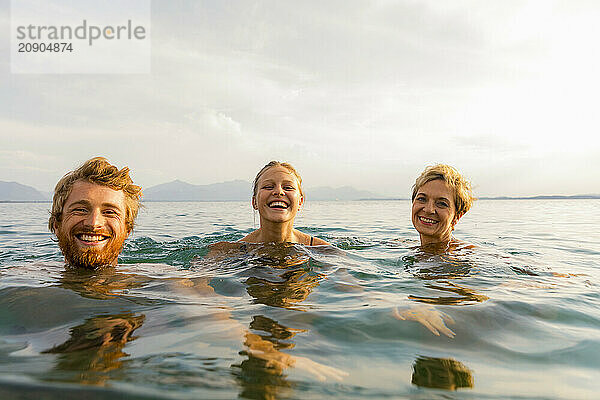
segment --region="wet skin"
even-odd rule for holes
[[[452,231],[460,217],[456,213],[456,208],[453,190],[442,180],[437,179],[426,183],[419,188],[412,204],[412,222],[415,229],[419,232],[422,245],[434,243],[448,243],[452,238]]]
[[[284,167],[276,166],[267,170],[259,179],[257,192],[253,199],[253,207],[259,211],[261,222],[283,223],[293,221],[299,209],[303,203],[303,197],[301,193],[297,179]]]
[[[126,226],[126,209],[124,192],[115,190],[108,187],[80,180],[75,182],[64,206],[60,222],[55,223],[55,231],[59,240],[59,244],[68,265],[93,269],[108,265],[113,266],[117,265],[118,256],[129,233]]]
[[[294,229],[293,224],[297,213],[304,201],[299,181],[286,167],[274,166],[266,170],[260,177],[257,183],[256,193],[252,198],[252,207],[260,213],[260,228],[245,237],[241,241],[253,243],[298,243],[306,245],[328,245],[326,241],[314,237],[311,244],[311,236]]]

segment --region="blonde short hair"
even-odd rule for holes
[[[254,180],[253,185],[253,193],[252,197],[256,196],[258,189],[258,182],[260,178],[269,168],[278,166],[282,167],[286,169],[297,179],[299,186],[299,190],[302,197],[304,197],[304,193],[302,189],[302,179],[300,175],[291,164],[286,162],[272,161],[267,164],[259,171]]]
[[[412,200],[413,202],[420,187],[429,182],[435,180],[443,180],[453,190],[454,194],[455,211],[458,216],[461,216],[468,212],[476,198],[473,195],[471,183],[454,168],[448,165],[442,164],[436,164],[438,165],[428,166],[416,180],[412,188]]]
[[[126,209],[125,222],[129,233],[133,230],[135,219],[138,213],[142,194],[141,187],[134,185],[129,173],[129,168],[125,167],[120,170],[115,166],[111,164],[103,157],[95,157],[83,163],[79,168],[66,174],[60,179],[55,188],[51,213],[48,224],[49,230],[54,233],[55,231],[55,224],[60,224],[63,212],[63,208],[75,182],[81,180],[111,188],[111,189],[124,192]]]

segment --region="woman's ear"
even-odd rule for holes
[[[304,195],[301,195],[299,203],[299,207],[300,209],[303,205],[304,201]]]
[[[257,210],[258,209],[256,199],[254,195],[252,198],[252,206],[254,210]]]

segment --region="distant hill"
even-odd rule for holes
[[[206,185],[196,185],[178,180],[143,189],[143,201],[248,201],[251,196],[252,184],[242,180],[237,180]],[[336,187],[322,186],[305,189],[308,201],[322,201],[383,200],[407,200],[399,198],[389,198],[369,191],[359,190],[350,186]],[[0,181],[0,202],[37,202],[50,201],[52,193],[41,192],[32,187],[14,182],[8,182]],[[508,196],[490,197],[480,197],[479,200],[526,200],[585,199],[600,199],[600,194],[585,194],[581,195],[542,195],[526,197],[512,197]]]
[[[220,183],[205,185],[194,185],[178,180],[144,189],[143,201],[245,201],[249,200],[251,196],[252,184],[246,181],[238,180]],[[337,188],[325,187],[317,187],[306,190],[308,200],[356,200],[382,197],[371,192],[358,190],[352,187],[346,186]]]
[[[238,180],[220,183],[205,185],[194,185],[178,180],[151,187],[143,190],[143,201],[237,201],[248,200],[251,196],[251,183],[242,180]]]
[[[49,200],[49,198],[33,187],[17,183],[18,182],[10,182],[0,181],[0,201],[45,201]]]

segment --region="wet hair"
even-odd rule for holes
[[[125,196],[125,221],[128,232],[133,230],[135,220],[139,210],[142,193],[140,186],[134,185],[129,173],[129,168],[125,167],[119,170],[117,167],[111,164],[103,157],[95,157],[83,163],[79,168],[64,175],[57,184],[54,191],[52,208],[48,224],[49,230],[55,234],[55,224],[60,224],[62,218],[64,205],[72,190],[74,183],[79,180],[108,187],[114,190],[123,191]]]
[[[414,200],[420,187],[429,182],[435,180],[443,180],[452,189],[454,194],[455,212],[459,217],[467,213],[476,199],[473,194],[471,183],[454,168],[448,165],[442,164],[436,164],[438,165],[428,166],[416,180],[412,188],[412,202]]]
[[[291,174],[297,179],[299,186],[299,190],[302,197],[304,197],[304,193],[302,189],[302,178],[292,165],[286,162],[272,161],[267,164],[259,171],[254,180],[253,185],[253,193],[252,197],[254,198],[256,196],[258,189],[258,182],[260,178],[269,168],[279,166],[284,168],[288,170],[290,174]]]

